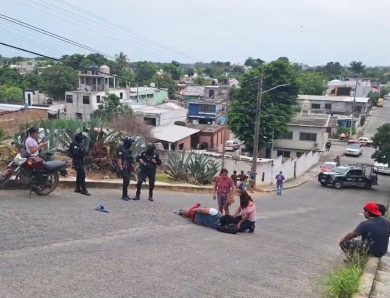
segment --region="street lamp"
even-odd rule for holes
[[[263,75],[259,75],[261,76],[258,79],[258,91],[257,96],[256,113],[255,130],[254,139],[253,150],[252,167],[251,169],[252,173],[256,173],[257,165],[258,141],[259,142],[260,123],[261,111],[261,106],[262,98],[263,94],[264,94],[281,87],[288,86],[288,84],[281,84],[264,91],[263,90]]]

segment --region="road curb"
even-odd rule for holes
[[[358,293],[354,294],[351,298],[367,298],[369,297],[373,287],[374,282],[380,259],[374,257],[370,257],[367,262],[364,269],[363,273],[360,279]]]
[[[192,185],[173,185],[175,184],[169,185],[161,185],[155,184],[155,190],[175,191],[179,192],[202,193],[212,194],[213,190],[213,187],[209,187]],[[117,189],[120,190],[122,189],[122,183],[105,181],[86,181],[87,188]],[[75,188],[75,181],[65,180],[59,180],[59,186],[63,188]],[[141,189],[148,189],[148,184],[143,184]],[[135,188],[135,184],[131,184],[130,188]]]
[[[283,190],[296,188],[298,187],[309,181],[309,179],[306,179],[296,184],[290,186],[286,186],[282,188],[285,189]],[[270,192],[275,192],[278,190],[275,188],[271,189],[261,189],[260,191],[269,193]]]

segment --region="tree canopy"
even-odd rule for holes
[[[241,88],[233,91],[232,101],[230,109],[228,123],[234,134],[244,141],[246,146],[251,151],[253,147],[256,109],[257,85],[258,77],[262,74],[264,75],[263,94],[262,99],[259,144],[259,148],[265,148],[268,140],[277,137],[286,131],[286,125],[290,120],[293,115],[295,102],[298,94],[298,86],[296,78],[296,73],[291,64],[287,61],[280,59],[265,65],[244,74],[241,83]],[[275,89],[267,93],[265,92],[269,89],[281,84],[288,84],[288,86]]]
[[[373,159],[378,162],[390,165],[390,123],[387,123],[378,128],[377,132],[373,139],[374,145],[376,149],[375,153],[372,156]]]
[[[63,99],[65,95],[65,92],[71,90],[75,90],[77,84],[77,80],[78,76],[76,71],[70,67],[57,64],[49,68],[46,68],[42,73],[42,90],[47,94],[55,99]]]

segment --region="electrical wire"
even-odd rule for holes
[[[64,42],[89,51],[94,53],[98,53],[104,56],[111,57],[111,59],[115,59],[115,57],[107,54],[105,54],[95,49],[77,42],[73,41],[69,39],[54,33],[50,32],[46,30],[29,24],[24,22],[8,16],[0,13],[0,18],[7,21],[21,26],[48,36]]]

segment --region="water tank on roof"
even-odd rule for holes
[[[103,74],[110,74],[110,67],[106,65],[102,65],[101,67],[100,65],[99,71]]]
[[[310,112],[311,105],[310,101],[306,99],[306,101],[305,99],[302,103],[301,112],[303,114],[309,114]]]

